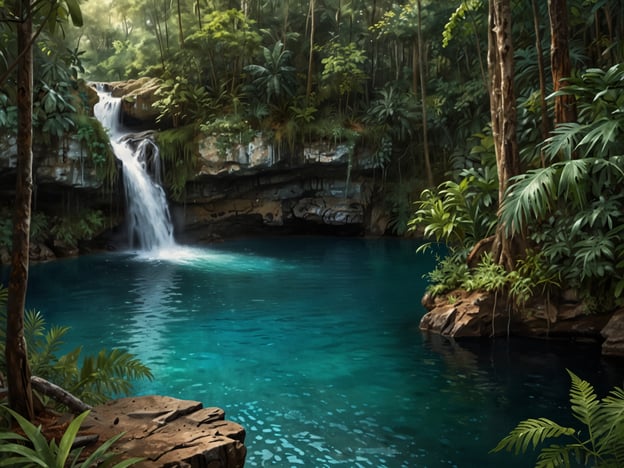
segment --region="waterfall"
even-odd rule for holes
[[[160,157],[157,145],[147,134],[131,134],[123,129],[120,121],[121,109],[121,99],[113,96],[98,89],[99,101],[94,107],[94,115],[108,131],[115,155],[123,163],[123,176],[125,191],[128,232],[128,239],[132,248],[153,254],[176,246],[173,237],[173,227],[165,193],[161,185],[160,174]]]

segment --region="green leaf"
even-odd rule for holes
[[[513,451],[517,454],[525,452],[531,444],[533,449],[548,438],[555,438],[564,435],[572,436],[575,432],[574,428],[564,427],[546,418],[539,418],[537,419],[528,419],[521,422],[504,438],[498,444],[491,452],[498,452],[502,450]]]
[[[75,418],[70,424],[65,431],[58,446],[58,450],[56,459],[58,466],[64,466],[66,462],[75,439],[85,418],[89,415],[89,411],[85,411]]]
[[[83,21],[82,14],[78,0],[64,0],[68,8],[69,13],[71,17],[73,25],[79,27],[83,26]]]
[[[563,446],[554,445],[542,449],[538,457],[535,468],[544,468],[567,467],[571,467],[571,456],[573,456],[577,459],[579,459],[581,446],[578,444],[570,444]]]
[[[569,370],[567,371],[572,380],[570,392],[570,400],[573,416],[589,428],[590,434],[594,428],[594,424],[600,404],[599,400],[592,385],[577,376]]]

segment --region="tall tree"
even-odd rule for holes
[[[562,87],[568,84],[565,78],[571,77],[571,64],[569,50],[569,33],[567,4],[566,0],[548,0],[551,35],[551,70],[553,85],[553,91],[557,91]],[[555,125],[561,123],[572,122],[576,120],[575,97],[570,94],[562,94],[555,97]]]
[[[309,102],[311,96],[312,90],[313,64],[314,44],[314,37],[316,29],[315,14],[315,10],[316,0],[310,0],[309,3],[309,45],[308,68],[306,84],[306,101]]]
[[[418,64],[420,80],[421,94],[422,119],[423,141],[423,150],[425,167],[428,186],[433,187],[434,183],[430,157],[428,137],[427,107],[426,100],[427,95],[426,90],[426,59],[423,45],[422,22],[422,4],[421,0],[417,0],[417,15],[418,19],[417,38],[418,45],[417,49],[418,55]]]
[[[514,67],[511,14],[511,7],[510,0],[489,0],[488,59],[490,106],[493,136],[496,156],[499,185],[499,213],[512,177],[520,173],[519,155],[516,132],[517,120],[516,100],[514,85]],[[514,250],[513,241],[500,217],[496,232],[492,249],[494,259],[509,270],[513,270],[517,253]]]
[[[17,174],[13,230],[11,265],[8,293],[7,310],[6,357],[9,406],[32,421],[34,413],[27,348],[24,333],[24,314],[28,275],[30,223],[32,191],[32,117],[33,59],[31,39],[32,35],[32,11],[30,0],[19,2],[17,29],[18,57],[17,62],[18,106]]]
[[[82,18],[77,0],[64,0],[63,5],[54,0],[48,0],[34,3],[30,0],[23,0],[15,3],[11,16],[15,19],[17,40],[17,104],[18,112],[16,193],[14,207],[12,249],[7,305],[7,327],[5,351],[9,405],[16,411],[25,417],[33,420],[34,414],[27,349],[24,333],[24,313],[28,279],[29,246],[32,192],[32,124],[33,102],[33,58],[32,47],[35,40],[45,25],[50,25],[53,29],[68,10],[74,24],[82,25]],[[43,14],[44,20],[33,35],[33,18],[35,4]]]

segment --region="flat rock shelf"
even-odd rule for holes
[[[81,429],[87,433],[98,434],[100,443],[122,432],[125,434],[112,446],[115,451],[123,454],[123,458],[140,457],[146,459],[134,466],[142,468],[169,467],[242,468],[245,462],[246,449],[244,445],[245,431],[241,425],[225,420],[225,413],[222,409],[214,407],[204,408],[201,402],[177,399],[164,396],[142,396],[119,399],[93,408]]]

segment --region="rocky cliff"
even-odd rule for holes
[[[174,220],[176,238],[186,242],[203,242],[229,236],[266,233],[324,233],[358,235],[383,235],[387,230],[389,217],[375,183],[376,174],[365,151],[337,143],[322,141],[298,146],[290,150],[287,159],[283,149],[277,150],[259,134],[245,142],[238,142],[224,149],[217,136],[196,130],[184,143],[193,150],[192,173],[185,175],[183,187],[173,187],[167,173],[181,164],[169,155],[164,155],[165,188]],[[99,237],[98,248],[122,248],[124,209],[122,180],[118,173],[111,178],[111,167],[122,170],[119,163],[108,163],[110,180],[106,180],[94,157],[90,153],[89,142],[72,135],[61,142],[39,137],[34,148],[34,209],[53,216],[70,216],[85,210],[99,210],[105,214],[107,229]],[[109,83],[104,86],[113,94],[123,99],[121,122],[128,128],[143,135],[145,128],[155,128],[157,113],[153,106],[156,81],[148,79],[127,82]],[[16,158],[15,137],[0,137],[0,201],[4,207],[10,207],[13,194]],[[56,239],[47,239],[47,246],[40,243],[33,252],[33,260],[46,259],[55,253],[62,256],[77,249],[53,249]]]

